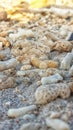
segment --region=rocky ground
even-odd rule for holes
[[[45,8],[39,9],[30,9],[27,4],[24,9],[24,2],[18,7],[16,7],[12,10],[8,10],[7,13],[2,9],[0,12],[0,130],[57,130],[73,130],[73,9],[69,8],[53,6]]]

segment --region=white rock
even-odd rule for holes
[[[63,79],[63,77],[59,74],[57,73],[51,76],[45,77],[44,76],[41,80],[41,82],[43,85],[53,83],[57,83],[58,81],[62,81]]]
[[[22,116],[33,110],[35,110],[37,108],[36,105],[31,105],[29,106],[23,107],[15,109],[9,109],[7,114],[9,118],[10,117],[17,117]]]
[[[72,65],[69,71],[69,75],[72,76],[73,76],[73,65]]]
[[[3,43],[1,41],[0,43],[0,50],[2,50],[2,47]]]
[[[54,119],[46,118],[46,125],[49,127],[53,128],[55,130],[70,130],[70,128],[68,124],[63,121],[58,119]]]
[[[35,119],[35,115],[33,114],[27,114],[23,116],[23,119],[26,120],[34,120]]]
[[[73,58],[73,53],[68,53],[64,58],[61,63],[61,69],[69,69]]]
[[[41,126],[40,125],[39,123],[34,123],[30,122],[32,123],[28,123],[21,126],[20,130],[39,130]]]

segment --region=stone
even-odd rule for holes
[[[44,76],[41,80],[41,83],[44,85],[54,83],[56,83],[63,80],[63,77],[59,74],[57,73],[51,76],[45,77]]]
[[[59,119],[54,119],[46,118],[46,122],[47,126],[53,128],[55,130],[70,130],[70,129],[69,125],[65,122]]]
[[[36,105],[31,105],[29,106],[23,107],[15,109],[9,109],[7,113],[8,117],[12,117],[13,118],[17,117],[22,116],[30,112],[31,111],[35,110],[37,108]]]
[[[61,69],[68,70],[70,67],[73,57],[73,53],[67,53],[67,54],[64,58],[61,63]]]
[[[39,123],[34,123],[30,122],[30,123],[25,124],[21,126],[20,130],[39,130],[41,126],[40,125]]]

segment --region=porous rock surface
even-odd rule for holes
[[[37,9],[30,9],[28,5],[23,1],[18,7],[15,6],[13,10],[3,10],[7,12],[0,12],[1,16],[0,21],[0,130],[32,130],[50,130],[58,128],[58,130],[73,130],[73,39],[71,38],[73,31],[73,8],[57,7],[53,6],[45,8]],[[52,121],[57,125],[51,125]],[[58,124],[62,122],[62,127]]]

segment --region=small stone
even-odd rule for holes
[[[61,121],[62,120],[66,122],[68,122],[68,115],[67,114],[63,114],[61,117]]]
[[[23,116],[23,119],[29,121],[31,121],[35,119],[35,115],[33,114],[27,114]]]
[[[59,119],[54,119],[46,118],[46,125],[49,127],[53,128],[55,130],[70,130],[70,129],[69,125],[65,122]]]
[[[10,117],[14,118],[17,117],[22,116],[26,114],[31,111],[35,110],[37,108],[36,105],[31,105],[29,106],[23,107],[15,109],[9,109],[7,114],[9,118]]]
[[[41,80],[41,82],[43,85],[47,84],[56,83],[63,80],[63,77],[59,74],[57,73],[51,76],[45,77],[44,76]]]
[[[21,68],[21,70],[28,70],[32,68],[32,66],[30,65],[23,65]]]
[[[73,57],[73,53],[67,53],[67,54],[64,58],[61,63],[61,69],[67,70],[71,68],[70,67]]]
[[[0,44],[0,50],[2,50],[3,43],[1,41]]]
[[[69,41],[73,41],[73,34],[72,32],[68,40]]]
[[[28,123],[21,126],[20,130],[39,130],[41,126],[39,123],[34,123],[30,122],[32,123]]]
[[[61,113],[57,112],[53,112],[52,110],[50,117],[51,118],[55,119],[53,118],[59,118],[61,115]]]
[[[7,20],[7,15],[6,11],[0,11],[0,21],[5,20],[3,21]]]

